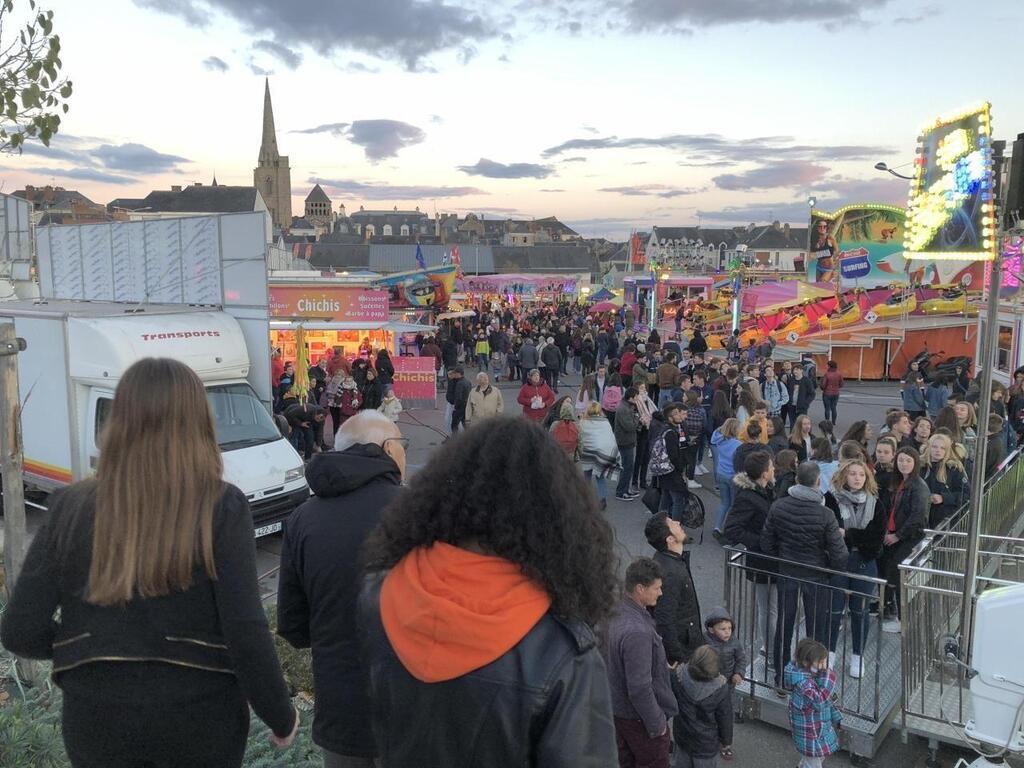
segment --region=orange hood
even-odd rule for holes
[[[386,576],[380,592],[381,617],[385,632],[400,661],[412,675],[423,682],[434,683],[453,679],[491,663],[516,645],[536,624],[549,609],[551,600],[545,590],[522,573],[519,566],[503,558],[475,553],[438,541],[430,547],[420,547],[407,554]]]

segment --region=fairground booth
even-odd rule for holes
[[[575,302],[579,297],[579,288],[583,285],[580,277],[575,275],[537,274],[530,275],[518,274],[497,274],[482,276],[465,276],[462,281],[463,289],[468,304],[478,308],[506,302],[514,306],[523,303],[550,303]]]
[[[304,359],[314,365],[340,348],[346,358],[368,357],[371,350],[388,349],[395,369],[395,392],[399,399],[434,402],[434,359],[417,357],[415,336],[435,331],[437,326],[406,322],[389,312],[389,294],[387,290],[366,286],[341,285],[321,283],[269,285],[270,337],[272,348],[280,348],[285,361]],[[299,342],[305,347],[305,357],[300,357]]]

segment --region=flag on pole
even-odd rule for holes
[[[418,242],[415,255],[417,263],[420,269],[426,270],[426,266],[424,257],[421,246]]]

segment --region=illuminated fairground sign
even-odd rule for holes
[[[912,182],[907,212],[904,257],[908,259],[994,260],[995,256],[996,223],[993,185],[990,104],[985,104],[958,115],[941,118],[922,132],[917,151],[915,176]]]

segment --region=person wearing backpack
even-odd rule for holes
[[[618,373],[614,373],[608,376],[607,383],[602,393],[600,405],[611,426],[614,428],[615,422],[615,415],[623,396],[623,389],[621,377]]]
[[[691,525],[694,521],[685,519],[685,513],[689,506],[690,496],[687,479],[687,451],[689,444],[683,427],[688,411],[681,402],[673,402],[666,405],[662,410],[667,427],[659,436],[659,443],[656,447],[660,455],[662,450],[672,468],[657,477],[657,483],[662,495],[658,511],[667,512],[671,518],[685,525]],[[659,460],[659,468],[665,468],[665,464]],[[654,449],[652,449],[652,465],[654,462]]]
[[[578,427],[576,410],[572,398],[563,398],[556,420],[552,424],[549,431],[552,437],[566,452],[575,462],[578,458],[579,440],[580,432]]]

